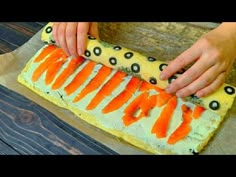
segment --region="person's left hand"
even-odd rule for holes
[[[224,83],[225,79],[231,68],[236,57],[236,27],[235,23],[223,23],[217,28],[211,31],[202,37],[191,47],[180,55],[174,60],[163,70],[161,74],[160,79],[165,80],[189,64],[195,62],[190,68],[170,84],[165,90],[169,93],[175,93],[179,97],[185,97],[194,94],[198,97],[203,97],[208,95],[213,92],[218,88]]]

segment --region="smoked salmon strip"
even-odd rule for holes
[[[169,144],[174,144],[180,140],[185,138],[191,130],[190,124],[192,119],[191,114],[192,116],[192,111],[189,107],[184,104],[181,107],[183,114],[182,113],[183,121],[179,127],[171,134],[167,142]]]
[[[196,105],[193,111],[193,116],[192,114],[193,118],[197,119],[200,118],[200,117],[205,110],[205,108],[201,106],[197,105]]]
[[[73,73],[82,62],[84,62],[85,59],[83,57],[79,57],[77,58],[71,59],[70,63],[68,64],[67,69],[66,67],[60,75],[59,75],[55,81],[52,86],[52,89],[55,90],[61,87],[71,74],[73,74]]]
[[[128,105],[124,111],[125,114],[124,115],[122,118],[123,122],[125,126],[128,126],[133,123],[137,121],[143,117],[139,115],[143,114],[142,113],[141,111],[140,114],[136,116],[135,115],[140,108],[140,104],[143,103],[141,102],[148,99],[148,94],[149,93],[145,92],[143,93],[138,96]]]
[[[162,138],[166,137],[166,132],[167,134],[169,124],[173,114],[176,108],[177,104],[177,98],[178,97],[174,96],[167,102],[167,104],[163,109],[160,115],[156,121],[153,127],[152,128],[151,133],[156,134],[157,138]]]
[[[136,78],[137,77],[132,77],[126,86],[125,90],[124,90],[118,95],[113,99],[102,109],[102,113],[106,114],[107,113],[114,111],[118,109],[123,105],[131,98],[133,93],[136,91],[139,86],[140,82],[141,82],[140,79]]]
[[[81,71],[79,71],[72,81],[64,88],[64,90],[68,96],[69,95],[71,94],[83,84],[92,72],[96,64],[95,62],[91,61],[89,61],[84,67]]]
[[[106,79],[112,71],[112,69],[108,67],[104,66],[102,66],[99,70],[96,75],[85,87],[74,99],[73,101],[74,103],[77,102],[83,98],[88,94],[90,93],[102,85],[102,84]]]
[[[95,108],[96,108],[96,107],[105,97],[110,95],[113,91],[114,90],[120,85],[123,80],[123,79],[126,75],[126,73],[119,71],[117,71],[107,83],[102,87],[91,101],[86,108],[87,110],[91,110]]]
[[[146,81],[142,81],[141,85],[140,83],[139,91],[148,91],[152,89],[158,91],[156,92],[161,92],[165,90],[163,89],[162,89],[149,83]]]
[[[34,60],[34,62],[40,62],[41,61],[48,55],[56,49],[56,46],[52,45],[49,45],[45,47],[42,51]]]
[[[169,94],[164,91],[163,91],[159,93],[156,98],[157,98],[156,102],[156,106],[159,107],[161,107],[166,104],[169,100],[169,99],[173,97],[173,95],[171,94]]]
[[[46,85],[49,85],[53,80],[60,69],[62,65],[63,65],[66,60],[66,58],[64,58],[60,60],[55,62],[56,63],[52,63],[48,68],[46,73],[45,82]]]
[[[65,57],[65,53],[64,52],[61,48],[58,48],[54,50],[51,54],[51,55],[46,58],[45,61],[42,62],[36,69],[33,73],[32,78],[31,78],[33,82],[37,81],[43,73],[47,70],[50,65],[58,60],[62,57],[64,58]]]
[[[150,112],[152,108],[153,109],[156,105],[157,95],[152,95],[148,97],[141,102],[140,107],[140,108],[142,111],[140,115],[140,117],[148,117],[149,113],[149,110]]]

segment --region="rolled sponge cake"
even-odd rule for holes
[[[88,35],[88,38],[86,50],[83,56],[98,63],[101,63],[106,66],[123,71],[129,74],[140,78],[152,84],[164,89],[174,80],[182,73],[178,73],[169,78],[166,82],[159,79],[160,72],[167,66],[167,63],[156,59],[155,57],[145,56],[139,53],[121,46],[110,44],[100,40]],[[218,90],[206,97],[199,98],[194,95],[186,98],[189,101],[195,104],[198,104],[209,110],[213,111],[221,116],[225,116],[227,112],[232,106],[236,94],[234,86],[224,83]],[[49,22],[45,27],[42,33],[41,39],[46,43],[54,44],[55,42],[53,39],[52,32],[53,28],[52,27],[53,23]]]

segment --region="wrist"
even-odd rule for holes
[[[221,34],[228,35],[229,35],[231,39],[232,38],[235,42],[236,45],[236,22],[224,22],[216,29],[219,30],[223,33]]]

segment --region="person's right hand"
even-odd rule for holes
[[[68,56],[72,56],[76,57],[84,54],[86,46],[87,38],[87,34],[89,34],[93,36],[94,37],[99,38],[98,30],[98,26],[96,22],[54,22],[53,25],[53,37],[56,42],[57,45],[64,49],[64,50]]]

